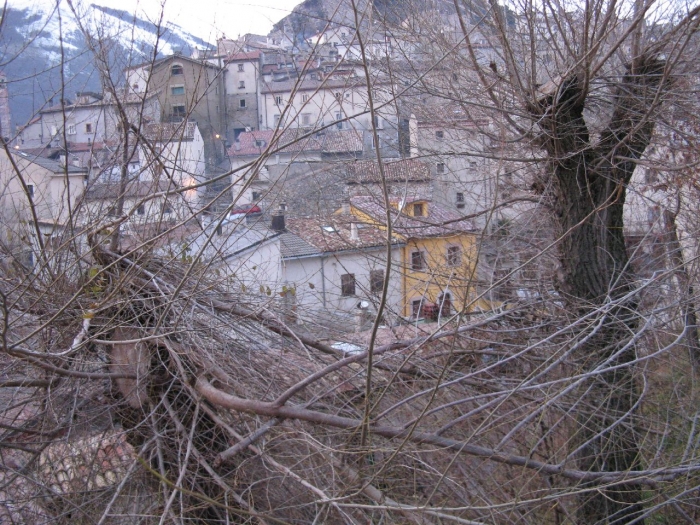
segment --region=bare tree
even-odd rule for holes
[[[201,165],[189,155],[203,135],[179,110],[150,111],[149,94],[118,83],[106,37],[81,26],[102,77],[116,139],[97,179],[85,181],[83,168],[24,154],[4,141],[0,166],[3,186],[2,365],[0,427],[0,516],[9,522],[154,523],[197,521],[209,523],[641,523],[648,519],[691,524],[698,520],[697,391],[687,348],[697,348],[695,263],[698,244],[691,213],[669,209],[654,272],[638,269],[646,244],[631,245],[625,235],[624,207],[639,193],[634,180],[644,168],[679,174],[663,191],[687,199],[695,174],[694,129],[697,11],[651,3],[475,4],[418,2],[410,8],[390,3],[334,2],[320,36],[305,48],[299,34],[288,39],[301,49],[275,53],[276,69],[259,60],[261,129],[242,132],[229,149],[231,170]],[[159,58],[157,49],[138,69],[150,86],[162,62],[168,79],[183,73],[180,61]],[[660,152],[671,133],[682,133],[688,154],[666,159]],[[221,76],[230,58],[237,75],[253,60],[246,49],[236,60],[222,55]],[[62,108],[63,144],[67,145],[74,108]],[[225,83],[204,74],[197,79],[213,89]],[[51,208],[47,195],[60,195],[65,210]],[[177,95],[182,84],[169,80],[161,87]],[[179,122],[148,122],[156,114]]]

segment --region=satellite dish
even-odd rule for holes
[[[362,300],[364,301],[360,301],[357,306],[360,309],[366,309],[369,307],[369,303],[370,302]]]

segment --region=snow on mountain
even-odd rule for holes
[[[141,9],[128,11],[107,5],[73,3],[75,11],[65,2],[56,3],[25,0],[10,0],[0,35],[0,63],[8,81],[13,124],[24,124],[40,109],[55,98],[73,98],[78,91],[101,91],[101,80],[95,70],[91,44],[101,41],[109,51],[110,73],[113,80],[120,82],[124,66],[150,60],[156,51],[159,56],[181,52],[188,55],[196,48],[212,48],[212,43],[189,33],[179,25],[165,20],[159,23],[160,13]],[[122,0],[121,4],[126,6],[130,0]]]

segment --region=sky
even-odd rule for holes
[[[151,19],[156,20],[163,4],[165,5],[165,20],[178,24],[186,31],[212,42],[223,34],[232,39],[247,33],[266,34],[272,29],[272,25],[288,14],[301,0],[124,0],[73,0],[74,4],[82,4],[86,6],[91,3],[134,12],[141,16],[145,13]],[[10,7],[32,8],[45,10],[57,0],[9,0]]]

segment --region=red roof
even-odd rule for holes
[[[471,221],[461,219],[461,215],[432,202],[427,202],[427,216],[415,217],[399,211],[399,206],[405,210],[407,205],[416,202],[425,202],[425,200],[417,197],[405,198],[402,206],[395,197],[391,202],[397,207],[391,206],[392,225],[395,232],[408,238],[442,237],[471,232],[475,229]],[[386,209],[381,198],[373,196],[359,196],[350,198],[351,205],[365,213],[381,224],[386,222]]]
[[[333,154],[340,153],[353,153],[362,151],[362,132],[355,130],[326,130],[320,134],[313,134],[304,138],[299,138],[310,133],[309,129],[301,128],[290,128],[276,134],[274,130],[253,131],[241,133],[237,141],[228,149],[228,155],[232,157],[251,155],[260,155],[267,149],[270,142],[275,140],[270,151],[281,153],[317,152]]]
[[[388,182],[401,182],[422,181],[431,180],[430,166],[428,164],[416,159],[402,159],[397,161],[386,162],[382,164],[385,180]],[[345,165],[350,181],[357,184],[368,183],[377,183],[381,182],[381,173],[379,168],[379,164],[375,161],[358,161]]]
[[[241,61],[252,60],[256,60],[260,58],[261,52],[259,51],[253,51],[251,52],[244,52],[234,53],[227,56],[226,62]]]

